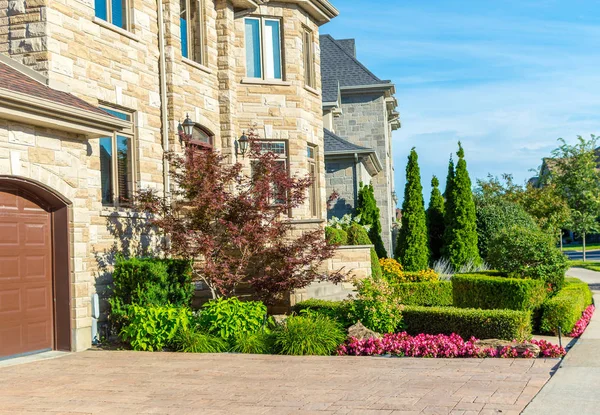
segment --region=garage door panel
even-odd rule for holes
[[[46,212],[31,199],[17,194],[16,201],[13,193],[0,190],[0,357],[51,348],[53,344],[53,316],[52,255],[50,213]]]

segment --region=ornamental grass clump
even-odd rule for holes
[[[286,319],[283,325],[274,330],[273,335],[273,345],[275,353],[286,355],[332,355],[336,350],[338,346],[344,339],[345,335],[340,324],[330,318],[323,316],[292,316]]]
[[[219,353],[227,351],[227,343],[219,337],[207,333],[203,333],[192,329],[187,329],[185,330],[180,330],[175,337],[174,342],[178,351],[189,353]]]
[[[257,354],[266,354],[270,353],[272,346],[272,337],[270,333],[264,332],[259,332],[255,333],[244,333],[238,336],[233,339],[233,344],[229,351],[236,353]]]

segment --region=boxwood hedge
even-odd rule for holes
[[[397,283],[392,285],[394,293],[400,303],[405,305],[426,306],[453,306],[452,289],[452,283],[449,281],[434,281],[431,282]]]
[[[488,339],[492,338],[509,340],[516,339],[523,340],[531,337],[531,314],[527,311],[505,310],[491,310],[469,309],[450,307],[433,307],[407,306],[403,311],[403,320],[406,331],[410,334],[426,333],[431,334],[448,334],[456,333],[467,339],[473,336],[480,339]]]
[[[456,274],[452,280],[453,305],[460,308],[502,309],[517,310],[531,310],[539,308],[547,295],[544,281],[540,280],[513,278],[506,278],[498,276],[489,276],[481,274]]]
[[[571,332],[587,306],[592,305],[592,294],[587,284],[580,281],[578,282],[571,280],[555,296],[546,300],[542,306],[542,312],[540,326],[540,331],[546,333],[557,334],[560,325],[563,334],[567,334]]]

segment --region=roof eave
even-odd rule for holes
[[[395,94],[395,85],[390,83],[386,83],[382,84],[374,84],[362,85],[340,86],[340,92],[349,93],[373,92],[376,91],[381,92],[388,93],[390,97]]]
[[[330,21],[339,15],[339,11],[327,0],[276,0],[281,3],[291,3],[298,4],[303,9],[308,12],[318,25],[320,26]]]

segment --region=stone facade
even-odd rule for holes
[[[128,31],[95,17],[94,2],[89,0],[0,0],[0,53],[47,76],[47,85],[72,94],[95,106],[103,106],[131,112],[135,132],[133,151],[135,189],[151,188],[162,193],[170,189],[163,158],[164,150],[180,150],[176,127],[186,114],[212,136],[213,144],[233,161],[240,161],[249,169],[250,161],[235,155],[234,142],[246,129],[255,128],[261,138],[285,141],[287,147],[289,174],[303,176],[308,172],[307,145],[314,146],[318,167],[319,208],[317,216],[313,216],[307,204],[291,213],[299,228],[322,226],[326,217],[322,117],[319,60],[319,26],[338,13],[332,8],[317,14],[314,8],[329,2],[293,1],[260,5],[250,0],[200,0],[204,16],[205,62],[199,64],[182,57],[178,0],[162,0],[162,10],[157,9],[158,0],[137,0],[128,2]],[[110,252],[115,247],[115,223],[130,216],[128,209],[102,205],[99,139],[5,121],[0,111],[0,173],[20,176],[46,184],[72,203],[71,234],[72,312],[73,350],[83,350],[91,345],[91,294],[104,290],[111,277],[100,267],[111,262]],[[244,16],[265,16],[281,19],[283,80],[279,81],[246,80]],[[303,28],[313,30],[316,89],[305,87],[302,53]],[[164,29],[164,96],[159,71],[161,63],[160,27]]]
[[[325,164],[326,178],[326,183],[327,189],[334,190],[340,195],[335,203],[328,212],[328,216],[340,218],[346,214],[352,213],[356,205],[360,183],[368,183],[373,179],[362,162],[353,160],[354,158],[337,158],[328,157]]]
[[[359,94],[353,94],[342,91],[341,112],[332,118],[335,133],[353,143],[365,147],[375,149],[383,167],[382,172],[373,177],[372,182],[376,201],[381,213],[382,239],[389,256],[393,255],[394,242],[392,237],[395,214],[396,202],[393,197],[394,193],[394,171],[391,146],[392,128],[387,107],[386,94],[382,92],[373,93],[363,92]]]

